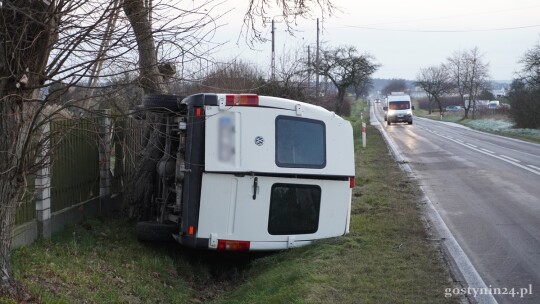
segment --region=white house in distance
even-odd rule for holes
[[[507,93],[506,89],[503,87],[500,89],[493,90],[491,91],[493,95],[497,98],[501,97],[505,97],[507,94]]]

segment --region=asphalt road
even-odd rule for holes
[[[388,127],[382,119],[382,110],[376,105],[377,116],[390,137],[394,140],[405,159],[416,175],[430,200],[487,286],[493,289],[493,293],[510,293],[503,295],[494,295],[498,303],[540,303],[540,145],[480,132],[455,124],[441,122],[415,117],[413,125],[401,124],[393,124]]]

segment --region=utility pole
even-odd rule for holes
[[[319,94],[319,18],[317,18],[317,29],[316,54],[316,71],[315,69],[316,77],[316,94],[315,98],[316,102],[318,102]]]
[[[311,58],[310,51],[310,47],[308,44],[308,50],[307,48],[308,56],[308,89],[309,94],[311,94]]]
[[[271,80],[273,81],[275,78],[275,33],[274,18],[272,18],[272,22],[271,24],[272,28],[271,31],[272,37],[272,41],[271,68]]]

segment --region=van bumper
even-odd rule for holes
[[[413,121],[413,119],[412,115],[404,115],[402,116],[388,116],[388,121],[390,121],[392,123],[402,122],[406,122],[409,123]]]
[[[251,241],[249,247],[249,251],[271,251],[284,250],[288,249],[301,247],[309,245],[314,242],[310,240],[300,240],[298,241]],[[207,249],[212,249],[216,250],[216,248],[211,248],[209,244],[210,244],[210,240],[207,238],[201,238],[186,236],[182,236],[174,235],[175,240],[182,245],[186,247],[192,248]]]

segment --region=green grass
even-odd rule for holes
[[[462,120],[463,116],[463,112],[446,112],[442,118],[442,120],[439,112],[432,112],[431,114],[426,110],[420,109],[418,106],[414,111],[414,115],[435,120],[450,122],[454,122],[458,123]]]
[[[321,241],[307,247],[272,253],[228,254],[213,252],[188,250],[174,244],[164,245],[144,244],[136,241],[132,223],[119,219],[93,220],[65,230],[49,241],[43,241],[14,251],[13,258],[16,278],[43,303],[200,303],[205,302],[224,303],[457,303],[459,298],[444,298],[444,289],[456,286],[451,279],[439,249],[426,232],[418,206],[419,196],[417,185],[403,174],[389,154],[386,146],[377,130],[367,125],[368,139],[367,148],[361,148],[359,114],[365,104],[356,102],[350,120],[355,129],[356,147],[356,186],[353,190],[352,212],[350,233],[344,237]]]
[[[428,115],[428,111],[419,109],[414,111],[416,116],[427,118],[434,120],[458,123],[476,130],[513,138],[521,139],[535,143],[540,143],[540,130],[536,129],[523,129],[513,128],[509,122],[502,117],[496,117],[492,119],[463,119],[463,112],[449,113],[448,112],[441,118],[438,111]]]

